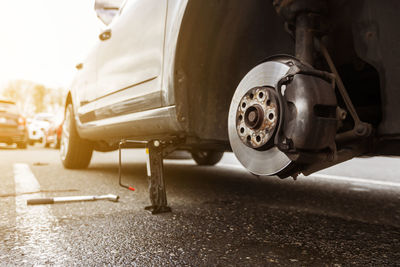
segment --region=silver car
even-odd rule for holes
[[[62,162],[66,168],[84,168],[88,166],[93,150],[108,151],[117,149],[121,140],[173,142],[173,149],[190,151],[198,164],[215,165],[226,151],[233,151],[240,162],[253,174],[284,177],[308,174],[358,156],[400,155],[400,100],[399,49],[400,32],[396,28],[399,22],[400,2],[395,0],[379,1],[370,0],[358,1],[312,0],[275,1],[259,0],[129,0],[123,1],[96,1],[95,8],[104,23],[104,30],[99,36],[98,41],[85,60],[77,65],[77,73],[66,100],[61,152]]]

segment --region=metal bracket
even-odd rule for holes
[[[361,121],[352,102],[342,81],[340,76],[328,51],[324,44],[318,39],[316,39],[318,46],[328,65],[335,78],[338,90],[343,99],[345,105],[354,121],[354,125],[353,129],[348,131],[344,133],[339,134],[337,138],[336,137],[337,141],[347,141],[356,139],[362,137],[367,137],[371,136],[373,131],[371,124]]]
[[[149,211],[153,214],[163,213],[172,211],[167,203],[166,188],[164,179],[163,160],[164,157],[176,149],[176,141],[174,140],[165,141],[159,140],[144,141],[126,140],[121,140],[119,144],[119,183],[121,187],[127,188],[132,190],[130,186],[125,185],[121,183],[121,172],[122,168],[121,159],[121,150],[122,146],[128,143],[136,145],[145,145],[147,158],[146,160],[148,181],[149,183],[149,194],[151,205],[144,208]]]

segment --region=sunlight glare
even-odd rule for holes
[[[100,31],[99,22],[94,11],[94,0],[1,0],[0,21],[2,27],[1,31],[0,56],[0,82],[3,87],[8,81],[18,79],[28,80],[54,87],[67,87],[75,72],[74,66],[81,61],[86,53],[93,45]]]

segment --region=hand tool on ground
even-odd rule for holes
[[[118,196],[111,194],[106,194],[108,195],[90,196],[76,196],[58,197],[48,198],[28,199],[27,201],[27,205],[36,205],[45,204],[64,203],[71,202],[88,201],[103,200],[107,200],[115,202],[118,202],[119,196]]]

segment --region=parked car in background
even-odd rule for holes
[[[60,143],[62,131],[63,119],[62,117],[57,119],[56,119],[51,123],[49,127],[45,132],[43,144],[47,147],[52,146],[56,149],[60,149]]]
[[[27,148],[28,137],[28,133],[26,125],[26,121],[24,117],[20,114],[18,109],[16,103],[11,101],[0,100],[0,142],[10,145],[16,143],[18,148],[23,148],[23,149]]]
[[[29,139],[29,143],[30,145],[34,145],[36,143],[41,143],[45,142],[45,132],[47,131],[54,119],[54,115],[49,113],[39,113],[34,116],[31,123],[28,125]]]

